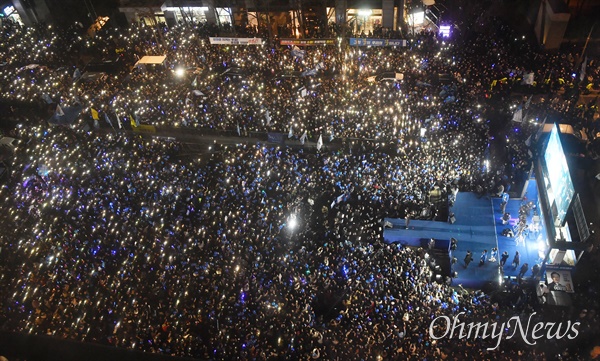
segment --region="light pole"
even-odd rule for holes
[[[594,28],[598,22],[597,20],[592,26],[589,32],[585,43],[580,56],[579,57],[576,69],[575,70],[579,69],[580,66],[582,61],[583,61],[583,57],[586,50],[591,36],[593,32]]]

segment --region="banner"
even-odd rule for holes
[[[570,271],[566,270],[558,270],[550,269],[546,271],[546,278],[547,286],[549,291],[559,291],[573,293],[574,289],[573,285]]]
[[[263,45],[263,39],[259,38],[237,38],[215,37],[209,37],[210,43],[212,45]]]
[[[156,133],[156,129],[155,126],[149,125],[140,125],[133,128],[134,133],[135,132],[150,133]]]
[[[270,133],[272,132],[268,133],[268,142],[284,144],[285,140],[285,134],[281,133]]]
[[[399,46],[404,47],[408,46],[407,40],[399,39],[382,39],[360,38],[350,38],[348,43],[352,46]]]
[[[336,40],[332,38],[328,38],[326,39],[281,39],[280,41],[280,45],[286,45],[305,46],[328,45],[334,45],[336,44]]]

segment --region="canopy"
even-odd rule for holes
[[[55,112],[52,117],[47,121],[53,125],[70,125],[74,123],[83,110],[83,106],[79,105],[68,107],[64,107],[62,108],[64,115],[59,115]]]
[[[166,58],[166,56],[143,56],[135,65],[136,67],[141,64],[163,64]]]

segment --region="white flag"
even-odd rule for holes
[[[117,117],[117,121],[119,129],[122,129],[122,125],[120,117],[115,113],[117,115],[116,119]]]
[[[317,150],[319,150],[320,151],[323,146],[323,142],[322,135],[320,135],[317,143]]]
[[[528,109],[531,103],[532,97],[534,96],[530,96],[526,103],[524,107],[526,109]]]
[[[56,110],[56,115],[60,116],[64,116],[65,115],[61,107],[59,106],[61,105],[57,105]]]
[[[185,105],[187,105],[193,101],[191,99],[186,97],[185,101]]]
[[[302,145],[304,145],[307,138],[307,132],[306,129],[300,139]]]
[[[587,62],[587,54],[583,63],[582,62],[582,67],[580,73],[580,81],[582,81],[586,78],[585,77]]]
[[[288,134],[288,138],[292,138],[293,136],[293,127],[290,123],[289,133]]]
[[[237,123],[237,130],[238,136],[241,136],[241,133],[239,123]]]
[[[194,95],[198,96],[202,96],[205,94],[203,93],[199,90],[194,90],[193,93]]]
[[[266,110],[265,117],[267,123],[265,124],[268,126],[272,125],[271,124],[271,118],[269,110]]]
[[[330,142],[333,141],[334,137],[334,133],[332,130],[330,134],[330,139],[329,140]]]
[[[512,121],[517,122],[522,122],[523,113],[521,108],[519,108],[514,114],[512,120]]]
[[[114,129],[114,126],[113,126],[111,121],[110,118],[109,118],[107,113],[104,113],[104,116],[107,123]]]
[[[191,85],[192,85],[192,87],[196,88],[197,86],[197,75],[194,80]]]

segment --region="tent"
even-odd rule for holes
[[[164,65],[165,60],[166,56],[162,55],[164,56],[145,56],[141,58],[137,63],[136,61],[135,67],[139,66],[140,65]]]

